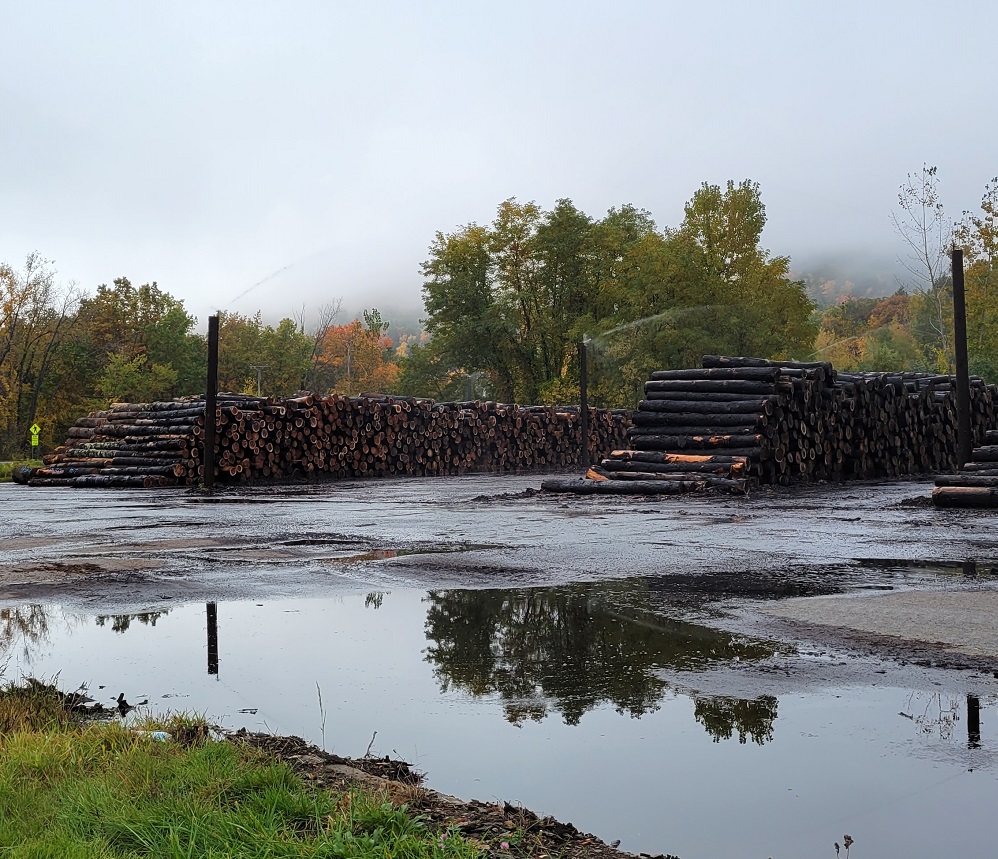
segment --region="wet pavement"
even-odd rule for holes
[[[845,831],[856,839],[855,855],[933,856],[958,850],[986,855],[995,837],[988,810],[998,798],[998,688],[988,644],[969,662],[925,658],[913,648],[849,638],[843,604],[899,600],[901,613],[939,593],[969,612],[974,593],[995,597],[998,531],[989,512],[945,511],[926,505],[931,483],[869,484],[761,492],[750,498],[670,499],[562,497],[536,493],[539,476],[474,476],[229,491],[209,498],[193,492],[36,489],[0,484],[0,663],[11,673],[58,674],[65,689],[86,682],[94,697],[148,699],[150,707],[203,711],[228,727],[296,733],[341,754],[362,755],[376,730],[374,751],[400,754],[429,773],[429,785],[460,796],[518,801],[633,849],[692,857],[830,855]],[[792,617],[796,606],[830,606],[822,616]]]
[[[663,577],[663,587],[711,598],[734,597],[773,598],[837,592],[843,588],[892,586],[924,576],[916,562],[998,562],[998,530],[989,511],[944,511],[921,503],[932,489],[928,482],[831,486],[760,492],[751,498],[584,498],[536,493],[540,476],[518,475],[335,483],[322,486],[232,490],[210,497],[183,490],[73,490],[0,485],[0,516],[4,529],[0,550],[0,599],[57,594],[61,601],[119,608],[156,599],[320,594],[349,581],[425,587],[554,584],[638,575]]]

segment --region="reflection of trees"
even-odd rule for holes
[[[700,669],[730,659],[758,659],[773,655],[772,646],[702,627],[660,617],[648,609],[648,590],[641,581],[604,586],[580,585],[522,590],[448,591],[430,592],[425,630],[430,643],[425,654],[443,688],[457,687],[477,696],[500,695],[509,721],[542,720],[550,708],[560,711],[568,724],[577,724],[584,713],[606,701],[635,718],[656,708],[669,685],[656,673],[660,669]],[[728,737],[735,729],[754,738],[768,738],[758,702],[737,702],[738,707],[718,707],[703,724],[717,736],[724,718],[729,718]],[[768,710],[775,718],[775,699]]]
[[[12,650],[17,642],[23,642],[23,656],[26,661],[30,654],[30,645],[46,639],[49,633],[49,619],[44,607],[40,605],[29,605],[0,609],[0,657]]]
[[[100,615],[95,618],[97,626],[104,627],[110,620],[112,630],[117,633],[122,633],[128,630],[133,620],[136,620],[143,624],[154,627],[159,618],[169,613],[167,609],[162,611],[116,615]]]
[[[725,697],[695,697],[694,717],[710,733],[716,743],[723,739],[731,739],[737,729],[739,742],[744,744],[748,738],[761,745],[773,738],[773,722],[777,716],[777,699],[772,696],[763,696],[754,700],[747,700]]]

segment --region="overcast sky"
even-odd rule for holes
[[[138,283],[154,280],[185,303],[201,320],[215,308],[280,316],[342,296],[347,306],[420,307],[421,264],[435,231],[490,220],[498,203],[511,196],[548,206],[566,196],[595,217],[624,202],[647,208],[661,226],[679,224],[683,206],[702,181],[758,180],[770,220],[763,241],[773,253],[790,255],[799,273],[828,257],[883,271],[902,250],[890,223],[899,184],[925,162],[938,165],[946,205],[954,214],[978,204],[984,184],[998,172],[994,37],[998,14],[989,2],[778,2],[399,2],[52,2],[0,0],[0,260],[17,266],[32,249],[55,261],[61,279],[91,290],[123,274]]]

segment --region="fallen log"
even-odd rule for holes
[[[998,471],[994,474],[990,475],[941,475],[936,478],[935,483],[936,487],[993,487],[998,488]]]
[[[757,398],[742,398],[740,395],[738,399],[716,402],[709,398],[703,398],[694,400],[680,399],[663,399],[643,400],[638,403],[638,412],[672,413],[677,414],[688,413],[734,415],[746,413],[771,415],[777,406],[777,397]]]
[[[706,465],[719,464],[747,463],[747,456],[723,452],[706,454],[672,453],[659,451],[615,450],[608,455],[615,460],[629,460],[652,463],[680,464],[685,465],[702,464]],[[753,449],[752,454],[758,454],[760,449]]]
[[[761,446],[764,437],[754,434],[734,434],[702,436],[648,434],[646,435],[631,436],[631,446],[637,450],[663,450],[667,451],[678,450],[724,448],[757,448]]]
[[[748,466],[746,461],[734,462],[725,464],[683,463],[662,463],[603,459],[600,464],[600,468],[607,473],[625,472],[638,473],[650,472],[679,475],[692,474],[711,474],[723,476],[743,476]]]
[[[701,365],[705,368],[736,368],[768,367],[806,369],[823,369],[830,373],[834,372],[831,362],[805,362],[774,360],[751,357],[735,357],[712,355],[703,355]]]
[[[988,462],[993,463],[998,462],[998,446],[992,445],[979,446],[972,451],[972,461],[976,463]]]
[[[774,394],[781,390],[787,389],[783,383],[733,380],[667,380],[657,381],[653,380],[645,382],[644,389],[647,396],[653,393],[707,393],[750,394]]]
[[[993,508],[998,507],[998,489],[983,487],[944,486],[935,488],[932,493],[932,500],[935,505],[940,507],[961,508]]]
[[[680,494],[697,491],[702,488],[700,485],[687,482],[647,481],[643,482],[601,481],[588,480],[583,478],[554,478],[542,481],[542,489],[546,491],[579,494],[644,494],[648,495],[661,494]]]
[[[732,414],[704,413],[691,410],[683,413],[677,413],[653,411],[638,411],[632,414],[632,426],[637,427],[663,426],[716,428],[727,427],[752,427],[766,424],[766,417],[763,413],[744,412]]]
[[[775,383],[779,379],[781,371],[779,367],[772,366],[768,367],[711,368],[697,369],[683,369],[656,371],[651,373],[650,379],[654,381],[685,380],[737,380]]]

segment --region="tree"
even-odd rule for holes
[[[423,268],[427,331],[434,336],[433,360],[466,375],[481,371],[499,399],[550,403],[578,397],[577,343],[584,336],[599,342],[605,370],[594,384],[595,400],[605,405],[631,405],[649,371],[666,366],[691,366],[706,351],[732,351],[774,357],[810,350],[816,330],[810,319],[812,306],[799,283],[789,280],[787,257],[772,257],[758,245],[766,214],[755,182],[729,183],[726,190],[705,184],[688,204],[683,225],[677,231],[658,230],[649,213],[628,205],[609,210],[604,218],[596,221],[563,198],[547,213],[535,204],[504,200],[489,228],[473,224],[449,235],[438,233]]]
[[[758,183],[746,180],[737,184],[729,180],[725,189],[704,183],[685,208],[685,216],[676,238],[685,244],[685,269],[689,282],[697,285],[697,300],[708,306],[708,313],[716,322],[714,338],[721,353],[783,358],[809,351],[817,331],[810,317],[815,306],[806,295],[803,283],[789,279],[789,257],[773,257],[759,244],[767,218]]]
[[[79,295],[74,285],[61,289],[55,282],[55,273],[51,262],[34,253],[27,257],[23,269],[19,271],[6,264],[0,264],[0,453],[7,456],[26,447],[29,426],[40,420],[47,436],[54,435],[57,416],[46,411],[46,396],[59,389],[67,377],[59,372],[61,351],[75,324],[75,310]]]
[[[315,374],[321,390],[351,395],[365,391],[393,392],[402,374],[398,364],[391,359],[392,343],[386,332],[389,326],[377,309],[363,312],[364,322],[357,320],[344,325],[331,326],[320,343]]]
[[[965,255],[965,283],[967,314],[968,350],[972,372],[978,373],[992,381],[998,381],[998,200],[998,176],[986,184],[980,205],[980,212],[965,211],[954,232],[954,241],[963,248]]]
[[[127,277],[114,279],[112,286],[100,285],[94,296],[83,299],[80,305],[77,350],[81,370],[91,388],[106,392],[113,398],[125,395],[123,369],[128,366],[126,390],[143,390],[151,398],[164,399],[203,391],[206,368],[206,341],[194,332],[196,319],[186,311],[183,301],[162,290],[155,281],[135,288]]]
[[[926,343],[933,352],[942,372],[951,372],[954,360],[952,345],[952,301],[951,284],[947,275],[947,250],[952,242],[952,225],[944,210],[939,193],[937,167],[924,164],[920,172],[908,174],[898,193],[899,212],[895,211],[891,217],[895,228],[908,250],[899,260],[908,273],[908,285],[914,293],[922,297],[920,318],[926,329]]]
[[[299,392],[313,365],[314,342],[294,319],[283,318],[276,327],[263,324],[261,315],[258,311],[253,317],[232,313],[221,313],[219,321],[219,390],[241,393],[257,393],[257,372],[255,366],[262,366],[262,394],[269,396],[290,396]]]

